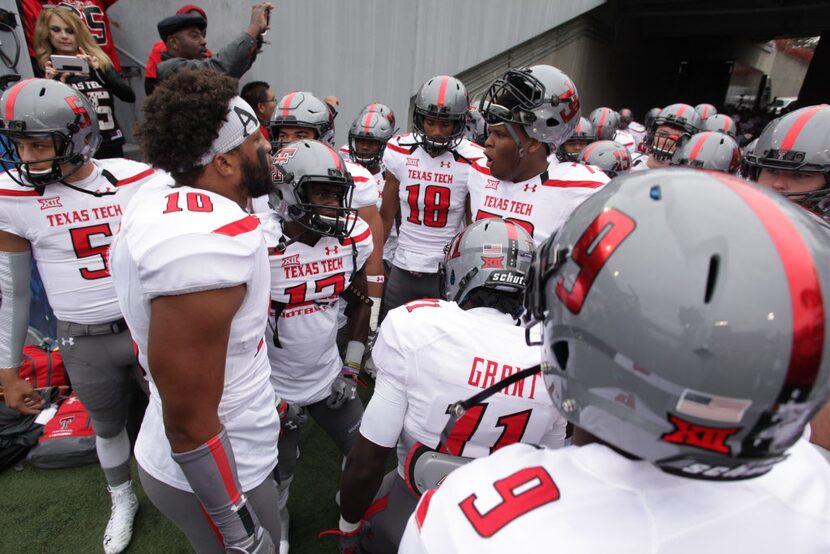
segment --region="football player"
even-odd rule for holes
[[[734,120],[730,116],[722,114],[715,114],[702,121],[702,130],[707,131],[711,131],[724,133],[730,135],[732,138],[737,140],[737,126]]]
[[[407,520],[414,509],[425,479],[439,480],[445,474],[434,468],[442,463],[432,458],[438,452],[464,460],[488,455],[513,442],[539,443],[555,449],[565,444],[565,420],[556,412],[543,388],[539,374],[519,382],[487,401],[470,408],[456,423],[442,443],[441,434],[450,416],[449,406],[461,398],[468,398],[497,381],[540,363],[538,348],[526,346],[523,330],[515,321],[521,311],[525,275],[535,248],[531,237],[518,225],[498,218],[474,222],[449,243],[440,269],[442,300],[417,300],[391,311],[384,321],[371,355],[379,371],[373,396],[367,408],[356,444],[347,458],[341,485],[341,541],[357,542],[362,520],[367,519],[371,530],[362,547],[371,552],[396,552]],[[385,459],[397,444],[398,467],[384,477]]]
[[[579,122],[575,128],[573,134],[566,140],[562,144],[556,151],[558,157],[560,162],[575,162],[579,160],[580,154],[588,145],[596,141],[597,137],[593,130],[593,126],[589,120],[581,116]]]
[[[244,211],[250,199],[271,191],[270,145],[260,132],[255,110],[238,96],[236,80],[209,70],[181,71],[161,83],[145,105],[145,120],[136,134],[147,160],[162,171],[143,187],[124,214],[121,229],[111,247],[110,260],[118,300],[133,334],[141,366],[147,369],[151,389],[150,402],[135,446],[142,486],[153,504],[181,529],[197,552],[229,552],[270,553],[280,536],[277,489],[271,473],[276,465],[279,427],[264,340],[269,282],[267,251],[259,220]]]
[[[490,103],[483,112],[488,123],[489,133],[485,146],[486,163],[471,166],[469,182],[472,219],[503,218],[518,224],[530,234],[536,244],[556,232],[575,207],[599,189],[609,178],[596,168],[575,163],[548,164],[547,157],[552,150],[558,148],[570,137],[580,120],[580,104],[576,88],[566,75],[552,66],[538,65],[530,67],[509,70],[492,84],[484,98]]]
[[[108,553],[122,552],[129,543],[138,502],[131,489],[130,444],[125,428],[131,379],[136,378],[147,388],[137,369],[131,338],[117,301],[106,258],[109,244],[133,195],[154,172],[148,165],[122,159],[95,160],[91,158],[101,142],[95,111],[85,96],[59,81],[42,79],[22,80],[4,92],[0,102],[0,135],[3,139],[2,163],[9,169],[0,176],[0,378],[8,406],[28,415],[38,413],[44,401],[18,373],[29,317],[29,291],[32,259],[37,262],[49,302],[56,315],[60,350],[76,393],[89,412],[96,435],[96,449],[112,500],[112,511],[104,536],[104,550]]]
[[[737,143],[731,136],[724,133],[706,131],[694,135],[676,152],[670,165],[688,166],[693,168],[719,171],[734,174],[739,170],[742,160],[742,153]]]
[[[827,201],[830,196],[830,160],[827,155],[830,150],[830,106],[816,105],[802,108],[784,115],[768,124],[751,149],[747,148],[744,159],[748,169],[748,177],[763,186],[774,189],[793,201],[827,218],[830,207]]]
[[[345,457],[357,438],[363,407],[356,390],[367,339],[371,302],[368,296],[365,267],[374,247],[371,231],[350,206],[354,184],[344,162],[332,148],[320,141],[302,140],[287,144],[275,154],[273,178],[278,188],[270,203],[278,213],[272,213],[267,227],[277,226],[283,239],[270,251],[271,279],[271,312],[266,340],[271,366],[271,383],[278,396],[287,404],[282,410],[301,410],[311,416],[330,437]],[[283,525],[282,553],[288,550],[288,496],[296,465],[300,428],[284,426],[279,442],[280,459],[278,465],[280,515]],[[342,360],[336,342],[341,296],[349,303],[348,341]]]
[[[631,171],[639,171],[664,167],[668,166],[675,153],[691,136],[699,131],[701,127],[701,119],[696,110],[687,104],[673,104],[662,109],[647,128],[644,153],[633,158]]]
[[[640,144],[645,140],[646,129],[643,125],[633,120],[633,112],[628,108],[624,108],[620,110],[620,121],[621,129],[626,130],[631,134],[635,142],[636,148],[639,153]]]
[[[414,132],[396,136],[388,142],[383,158],[386,179],[381,209],[385,238],[388,234],[399,219],[398,241],[381,308],[381,320],[388,311],[415,299],[437,297],[439,284],[438,267],[443,255],[443,247],[463,225],[468,194],[467,182],[470,163],[483,157],[481,148],[466,139],[465,134],[469,101],[466,89],[461,81],[451,76],[441,75],[429,79],[421,87],[415,98],[413,117]]]
[[[706,103],[700,103],[702,104],[697,104],[694,108],[699,115],[702,121],[704,121],[710,117],[718,114],[717,109],[712,104]]]
[[[628,172],[631,166],[631,156],[628,148],[614,141],[602,140],[593,143],[583,150],[579,158],[579,162],[591,166],[597,167],[603,171],[609,178],[614,178],[623,173]]]
[[[320,100],[308,92],[291,92],[279,101],[271,119],[270,130],[273,144],[276,150],[291,142],[304,139],[321,141],[330,144],[334,137],[334,112],[329,104]],[[380,217],[378,202],[377,180],[369,170],[361,164],[347,159],[346,168],[352,177],[354,186],[350,208],[357,209],[357,215],[370,226],[374,243],[374,248],[366,267],[367,281],[370,285],[369,294],[374,299],[372,320],[375,328],[380,308],[385,276],[383,265],[383,224]],[[261,205],[256,208],[257,213],[268,210]]]
[[[372,103],[361,112],[350,127],[348,138],[348,144],[340,149],[341,156],[364,167],[373,177],[377,192],[377,210],[381,208],[383,191],[385,184],[385,173],[382,161],[387,142],[392,138],[395,132],[394,123],[394,115],[384,104]],[[373,302],[370,324],[371,331],[376,331],[385,279],[385,275],[367,275],[368,289]],[[382,253],[385,271],[387,263],[391,263],[397,243],[397,232],[393,225],[390,235],[383,244]],[[382,239],[382,225],[373,236],[376,240],[376,248]]]
[[[830,229],[805,211],[734,176],[674,168],[635,174],[614,181],[579,207],[557,235],[542,246],[530,275],[527,308],[533,320],[543,321],[542,373],[554,403],[574,426],[573,445],[556,451],[518,443],[457,469],[438,488],[423,495],[402,539],[400,553],[581,552],[830,552],[829,517],[830,467],[802,436],[805,424],[830,396],[830,346],[826,316],[830,307]]]

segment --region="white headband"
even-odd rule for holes
[[[227,119],[220,129],[217,137],[213,142],[208,150],[196,163],[200,166],[205,166],[211,162],[215,156],[229,151],[240,145],[250,135],[255,132],[259,132],[260,123],[254,111],[248,103],[238,95],[230,100]]]

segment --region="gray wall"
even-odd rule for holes
[[[341,99],[337,138],[339,143],[345,141],[347,129],[360,108],[371,101],[388,103],[396,113],[401,126],[407,125],[410,98],[427,78],[440,73],[458,74],[602,4],[605,0],[363,0],[303,0],[278,3],[272,18],[272,29],[266,38],[270,43],[242,81],[263,80],[271,83],[277,97],[293,90],[308,90],[319,96],[334,94]],[[185,4],[184,0],[121,0],[109,10],[117,46],[144,62],[153,42],[157,40],[156,22]],[[248,25],[252,1],[202,0],[197,2],[208,14],[208,47],[215,51]],[[132,114],[121,105],[118,115],[125,128],[130,129]],[[131,64],[122,54],[122,64]]]

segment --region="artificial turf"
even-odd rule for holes
[[[21,470],[9,469],[0,474],[0,554],[31,553],[63,553],[81,554],[102,552],[102,537],[109,515],[110,502],[103,475],[97,464],[62,470],[38,470],[24,463]],[[338,552],[336,538],[328,537],[317,539],[318,532],[337,527],[340,512],[333,499],[339,487],[342,457],[332,442],[310,418],[304,427],[300,442],[301,455],[289,497],[291,553]],[[177,528],[159,513],[144,494],[137,477],[133,486],[139,498],[140,508],[135,523],[132,541],[126,553],[184,553],[193,551]]]

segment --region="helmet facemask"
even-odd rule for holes
[[[0,163],[6,166],[13,166],[18,172],[10,171],[6,173],[18,184],[27,187],[41,188],[47,185],[61,181],[77,172],[85,162],[85,158],[82,154],[74,152],[74,143],[63,133],[59,131],[54,131],[46,133],[31,133],[2,130],[0,134],[4,138],[0,152]],[[51,157],[31,163],[22,161],[15,142],[19,138],[51,140],[55,154]],[[33,170],[30,166],[50,163],[51,168],[40,170]],[[70,166],[69,170],[64,174],[64,166]]]
[[[352,179],[335,176],[308,175],[299,179],[294,188],[294,193],[298,201],[297,205],[288,205],[288,215],[295,221],[307,229],[321,235],[342,239],[350,235],[356,223],[356,209],[351,208],[352,197],[354,185]],[[324,185],[334,185],[343,189],[337,207],[326,204],[315,204],[311,202],[308,187],[313,184]],[[333,212],[333,214],[327,214],[323,212]]]
[[[349,155],[354,162],[366,167],[380,166],[386,147],[386,141],[372,136],[363,136],[349,132],[348,143]],[[377,152],[373,153],[361,153],[358,149],[357,140],[376,142],[379,146]]]
[[[459,115],[455,114],[442,114],[437,111],[437,107],[430,105],[430,109],[426,110],[416,107],[413,114],[413,120],[414,134],[419,145],[429,154],[434,156],[455,149],[460,144],[464,137],[465,131],[466,114]],[[424,127],[424,122],[426,117],[442,121],[452,121],[455,127],[449,136],[436,136],[427,134]]]

